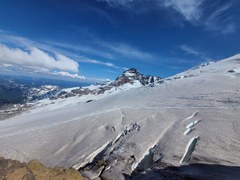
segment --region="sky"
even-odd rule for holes
[[[173,75],[205,62],[219,60],[240,53],[240,36],[239,32],[240,18],[240,2],[235,0],[113,0],[29,0],[1,0],[0,5],[0,73],[31,76],[66,78],[70,80],[89,81],[103,81],[107,79],[114,79],[127,69],[134,67],[144,74],[165,77]]]

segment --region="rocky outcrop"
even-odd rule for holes
[[[58,167],[54,168],[50,168],[46,167],[42,164],[39,162],[35,160],[31,161],[28,163],[21,163],[18,161],[8,159],[0,158],[0,180],[66,180],[71,179],[78,180],[82,180],[84,179],[80,174],[79,172],[73,169],[66,169]]]
[[[43,86],[36,87],[32,87],[24,91],[26,95],[26,102],[31,102],[36,100],[40,100],[45,98],[50,97],[58,92],[59,92],[60,88],[58,86],[48,85],[41,85]]]
[[[10,104],[6,105],[6,104],[2,106],[0,106],[0,121],[5,119],[8,118],[9,118],[24,111],[25,111],[31,107],[31,105],[29,104],[13,104],[15,105]]]
[[[146,76],[138,72],[137,69],[133,68],[130,69],[125,71],[124,71],[122,75],[118,77],[115,81],[110,84],[113,86],[119,86],[123,85],[127,83],[133,84],[135,80],[136,81],[139,81],[143,86],[152,84],[153,85],[158,83],[162,83],[163,81],[160,77],[154,76],[149,76],[151,75]]]

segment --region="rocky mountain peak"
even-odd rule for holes
[[[113,89],[117,90],[119,88],[121,89],[122,86],[126,85],[126,87],[130,88],[144,86],[153,86],[157,84],[163,83],[163,81],[160,77],[154,76],[146,76],[138,72],[139,71],[135,68],[130,68],[122,73],[122,75],[116,78],[116,80],[109,83],[98,86],[95,87],[97,88],[90,88],[90,89],[87,87],[75,89],[71,90],[70,92],[62,91],[58,94],[55,96],[51,98],[53,99],[62,98],[66,98],[76,96],[88,95],[90,94],[94,95],[103,94],[107,91],[113,90]]]
[[[136,76],[140,74],[137,70],[136,68],[131,68],[123,72],[123,76],[124,75],[128,77]]]
[[[124,71],[122,75],[116,78],[116,80],[111,83],[114,86],[120,86],[127,83],[131,83],[132,84],[134,80],[140,79],[137,77],[141,74],[136,70],[138,69],[132,68],[131,68],[129,69],[125,71]]]
[[[119,86],[123,85],[127,83],[133,84],[134,82],[138,81],[144,86],[149,84],[150,85],[156,83],[161,83],[162,81],[163,80],[159,77],[155,76],[146,76],[138,72],[139,71],[135,68],[131,68],[125,71],[124,71],[122,75],[118,77],[117,78],[115,81],[111,83],[114,86]]]

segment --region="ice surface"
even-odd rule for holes
[[[193,152],[194,151],[196,146],[199,139],[199,137],[193,137],[189,142],[187,145],[185,152],[181,160],[180,159],[180,163],[183,163],[189,161]]]
[[[178,165],[188,142],[194,137],[199,136],[200,140],[197,147],[192,155],[193,159],[188,162],[215,163],[234,166],[240,164],[239,144],[240,134],[240,82],[239,76],[230,77],[228,70],[233,69],[240,69],[240,62],[235,58],[217,62],[186,71],[177,75],[180,79],[169,78],[167,82],[153,87],[141,87],[137,82],[133,84],[127,84],[119,88],[114,88],[100,95],[90,95],[53,100],[42,100],[32,109],[14,117],[0,122],[0,156],[26,161],[33,159],[37,159],[49,166],[63,166],[68,167],[89,162],[98,152],[110,142],[116,142],[109,147],[107,152],[111,150],[113,155],[108,160],[110,169],[108,171],[131,173],[131,166],[136,167],[146,154],[150,148],[156,145],[154,157],[172,165]],[[204,119],[188,136],[184,136],[187,123],[195,122],[199,119]],[[125,136],[121,137],[126,126],[135,123],[140,126],[139,130],[132,131]],[[90,103],[84,103],[88,100],[94,100]],[[199,112],[196,117],[195,112]],[[191,124],[186,128],[191,128]]]

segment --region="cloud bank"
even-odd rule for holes
[[[87,79],[83,76],[79,76],[78,74],[71,74],[67,72],[59,71],[61,72],[54,71],[56,72],[49,73],[56,76],[63,76],[72,78],[77,79],[83,79],[81,80]]]
[[[194,22],[193,21],[199,20],[202,14],[201,6],[204,0],[164,0],[164,6],[167,7],[171,7],[181,14],[182,14],[184,18],[188,21]]]
[[[18,48],[10,48],[5,45],[1,44],[0,45],[0,64],[11,64],[28,67],[38,68],[42,68],[48,70],[56,70],[54,69],[72,72],[78,72],[78,63],[75,61],[63,55],[59,54],[55,54],[55,57],[50,55],[45,52],[44,52],[37,48],[33,47],[32,47],[25,51]]]

